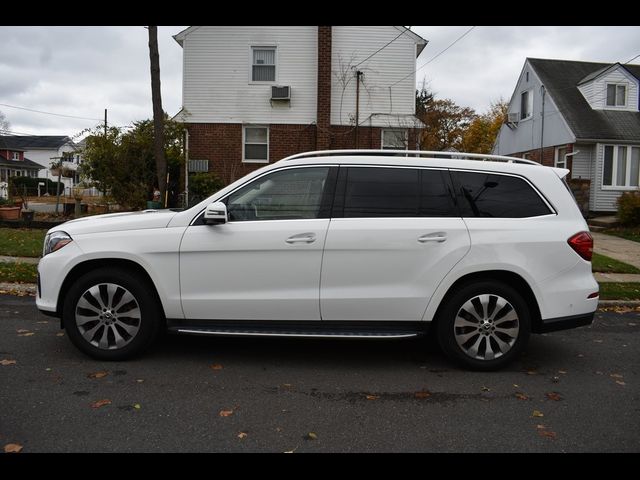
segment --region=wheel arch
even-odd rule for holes
[[[164,321],[166,318],[164,307],[157,290],[157,288],[151,277],[142,265],[131,260],[119,258],[104,258],[102,259],[95,259],[87,260],[76,265],[71,269],[65,278],[59,291],[56,307],[56,314],[61,320],[61,329],[62,327],[62,314],[65,295],[73,283],[84,274],[94,270],[107,267],[119,269],[131,272],[141,276],[142,279],[148,284],[160,310]]]
[[[488,270],[485,271],[469,273],[460,277],[449,287],[439,303],[432,320],[434,323],[438,321],[442,310],[453,293],[463,284],[476,283],[482,281],[498,281],[506,284],[516,289],[520,293],[527,304],[531,306],[531,333],[540,333],[541,321],[541,311],[536,297],[528,282],[520,275],[514,272],[505,270]]]

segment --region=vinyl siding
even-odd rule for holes
[[[505,125],[501,127],[496,144],[494,148],[494,153],[502,155],[509,155],[520,152],[524,152],[540,148],[542,129],[542,121],[541,116],[542,108],[541,81],[529,63],[526,61],[516,86],[508,108],[509,113],[520,113],[521,107],[521,94],[525,91],[533,91],[533,104],[532,117],[519,121],[516,128],[512,129]],[[544,129],[543,142],[545,147],[575,143],[575,137],[564,120],[550,94],[546,91],[544,109]],[[529,75],[529,81],[525,80],[527,71]]]
[[[593,182],[592,176],[593,174],[593,167],[592,163],[594,146],[585,144],[576,144],[573,148],[573,152],[577,152],[572,158],[572,179],[588,179]]]
[[[183,45],[183,106],[187,113],[177,117],[186,122],[197,123],[309,124],[316,120],[317,62],[317,26],[201,26],[186,35]],[[251,83],[251,46],[276,46],[276,81],[272,83]],[[271,85],[291,86],[291,102],[271,102]]]
[[[415,73],[411,74],[416,69],[416,42],[406,34],[394,40],[401,31],[391,26],[334,26],[332,45],[332,83],[331,124],[336,125],[353,125],[355,120],[356,100],[356,86],[354,66],[388,43],[393,42],[371,58],[357,67],[362,73],[360,88],[360,105],[359,120],[361,125],[382,127],[393,126],[409,126],[402,123],[396,123],[388,117],[379,118],[369,116],[376,113],[410,115],[415,114]],[[390,89],[388,87],[408,75],[408,77]]]

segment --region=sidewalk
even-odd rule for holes
[[[594,239],[594,250],[595,252],[629,264],[640,269],[640,243],[618,237],[595,232],[590,232]]]
[[[39,257],[20,257],[4,256],[0,256],[0,262],[11,263],[11,262],[20,263],[38,264],[40,259]]]

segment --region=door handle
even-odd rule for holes
[[[447,240],[447,236],[446,232],[434,232],[436,233],[427,234],[423,235],[418,238],[418,242],[423,243],[432,242],[436,242],[441,243]]]
[[[289,244],[301,243],[305,243],[309,244],[315,242],[317,236],[313,233],[304,233],[300,234],[294,235],[284,240]]]

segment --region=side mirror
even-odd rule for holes
[[[222,202],[215,202],[208,205],[205,210],[204,217],[204,223],[208,225],[224,224],[228,221],[226,205]]]

